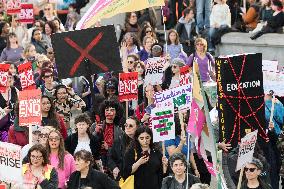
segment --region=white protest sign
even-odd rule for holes
[[[157,57],[153,57],[155,58],[151,58],[147,59],[146,65],[145,68],[145,76],[144,85],[149,85],[147,84],[155,85],[162,84],[162,82],[164,71],[164,67],[166,63],[166,59],[165,58]]]
[[[152,123],[151,125],[153,133],[153,140],[154,142],[158,142],[167,140],[174,139],[175,137],[175,131],[174,112],[174,106],[172,102],[168,101],[169,102],[166,106],[163,102],[163,104],[157,104],[155,108],[152,109],[151,114]]]
[[[191,84],[184,85],[167,90],[162,91],[160,92],[156,92],[154,95],[155,104],[156,103],[163,103],[169,101],[167,100],[171,100],[173,102],[175,111],[181,111],[190,109],[191,105],[192,97],[192,84],[190,83]]]
[[[268,60],[262,60],[262,70],[269,71],[278,71],[278,61],[272,60],[274,61]]]
[[[238,155],[238,159],[236,169],[236,171],[240,170],[243,166],[244,167],[247,163],[252,161],[255,145],[257,140],[257,136],[258,130],[254,130],[256,131],[251,132],[241,139],[241,142]]]
[[[268,94],[270,90],[273,90],[275,95],[282,96],[284,96],[284,84],[283,86],[284,80],[284,72],[279,72],[267,71],[263,71],[263,86],[265,94]]]
[[[21,154],[21,146],[16,145],[11,143],[1,142],[0,143],[0,177],[2,181],[5,181],[9,183],[22,183],[22,173]]]

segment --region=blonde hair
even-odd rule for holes
[[[196,39],[194,44],[196,48],[197,43],[198,44],[199,43],[203,44],[204,49],[203,50],[205,53],[207,50],[207,41],[203,38],[200,37]]]

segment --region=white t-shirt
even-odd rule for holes
[[[83,150],[83,149],[88,151],[91,152],[92,152],[90,146],[90,138],[89,140],[81,141],[78,140],[78,144],[74,152],[74,154],[78,151]]]

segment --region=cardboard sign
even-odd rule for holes
[[[42,119],[41,110],[41,91],[38,89],[34,89],[36,90],[30,90],[20,91],[19,96],[19,122],[20,126],[37,125],[41,125],[41,117]]]
[[[7,0],[6,6],[7,10],[7,14],[11,14],[9,15],[20,13],[21,11],[21,0]]]
[[[152,109],[151,114],[151,118],[152,122],[151,123],[153,134],[153,140],[154,142],[158,142],[167,140],[174,139],[175,137],[175,131],[174,112],[174,107],[173,103],[171,103],[166,105],[162,104],[157,105],[156,107]]]
[[[162,81],[164,73],[164,67],[166,63],[166,59],[165,58],[157,57],[153,57],[155,58],[151,58],[147,59],[147,61],[145,67],[145,77],[144,84],[147,85],[152,84],[150,85],[155,85],[162,84]]]
[[[18,21],[22,23],[29,24],[35,23],[34,22],[34,15],[33,4],[21,4],[21,10],[19,14],[18,15]]]
[[[155,103],[167,103],[169,99],[174,105],[174,108],[175,112],[180,111],[186,110],[190,109],[191,105],[192,97],[192,85],[190,84],[186,85],[185,85],[174,88],[167,90],[159,92],[156,92],[154,95]]]
[[[34,77],[32,69],[32,64],[31,62],[27,62],[27,63],[22,64],[18,66],[18,70],[21,84],[22,90],[30,89],[34,89],[36,88],[35,85]]]
[[[238,155],[238,159],[236,168],[236,172],[246,165],[248,163],[252,161],[253,157],[254,150],[257,139],[257,136],[258,130],[255,130],[255,131],[248,134],[244,137],[241,140],[241,142]]]
[[[184,66],[180,68],[180,85],[186,85],[190,83],[190,80],[191,76],[190,78],[189,66]]]
[[[0,92],[3,93],[5,92],[7,84],[8,74],[9,69],[10,65],[8,64],[0,64]]]
[[[129,73],[120,73],[119,76],[119,101],[121,102],[123,101],[138,100],[138,72],[133,72]]]
[[[122,70],[121,62],[119,52],[119,46],[116,38],[115,29],[113,25],[109,26],[105,26],[99,27],[76,31],[72,31],[60,33],[57,33],[51,36],[53,48],[54,48],[56,62],[58,70],[59,78],[62,79],[69,78],[77,76],[87,76],[92,74],[113,71],[118,71]]]
[[[283,86],[284,80],[284,72],[282,72],[276,71],[278,72],[272,71],[263,71],[263,86],[265,94],[268,94],[270,90],[273,90],[275,95],[282,96],[284,96],[284,84]]]
[[[11,143],[1,142],[0,143],[0,160],[1,158],[0,165],[0,175],[1,181],[4,181],[10,183],[22,183],[22,168],[21,159],[22,161],[21,154],[21,146],[16,145]]]
[[[263,84],[262,63],[262,55],[258,53],[259,54],[250,54],[238,55],[227,57],[220,57],[216,59],[215,64],[216,65],[217,81],[218,106],[220,130],[220,140],[232,144],[232,148],[236,147],[241,138],[246,134],[245,129],[258,130],[259,136],[266,140],[267,136],[265,130],[265,112]]]

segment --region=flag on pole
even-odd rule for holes
[[[206,118],[203,112],[199,107],[193,98],[191,106],[191,113],[189,119],[187,131],[192,135],[194,135],[196,137],[200,137],[202,132],[203,126],[206,120]]]
[[[106,0],[97,0],[88,10],[81,19],[78,23],[76,27],[77,30],[89,28],[101,19],[105,18],[109,18],[116,15],[120,13],[137,11],[140,10],[151,7],[158,6],[164,6],[164,0]]]

